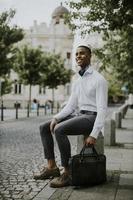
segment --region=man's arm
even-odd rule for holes
[[[76,85],[74,85],[72,89],[72,92],[70,97],[66,105],[59,113],[54,116],[51,122],[50,127],[51,132],[53,132],[55,125],[61,120],[73,113],[77,107],[78,100],[77,98]]]
[[[86,144],[95,144],[97,138],[99,133],[103,127],[104,125],[105,120],[107,111],[108,92],[108,88],[106,80],[102,79],[99,81],[98,81],[96,89],[96,100],[97,110],[97,114],[96,118],[92,131],[90,135],[86,140]]]

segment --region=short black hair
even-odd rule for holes
[[[89,47],[82,45],[81,45],[76,48],[78,48],[82,47],[88,50],[91,55],[91,49]]]

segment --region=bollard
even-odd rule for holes
[[[98,137],[96,141],[96,144],[94,145],[98,154],[104,154],[104,138],[102,134],[102,132],[100,132]],[[81,153],[80,152],[84,144],[85,136],[83,135],[78,135],[77,138],[77,153]]]
[[[112,146],[116,144],[116,131],[115,127],[116,129],[115,120],[111,119],[109,119],[105,121],[104,130],[104,144],[107,145]]]
[[[57,114],[59,112],[60,106],[58,102],[57,105]]]
[[[126,104],[122,105],[118,110],[120,113],[121,111],[121,115],[123,119],[124,118],[126,114],[128,107],[128,105]]]
[[[37,116],[39,116],[39,105],[37,103]]]
[[[29,117],[30,107],[28,102],[27,107],[27,117]]]
[[[121,128],[122,126],[122,117],[121,112],[114,112],[112,116],[112,117],[115,121],[115,124],[116,128]]]
[[[53,111],[54,107],[53,103],[51,103],[51,114],[53,114]]]
[[[47,105],[46,103],[44,108],[45,112],[45,116],[47,113]]]
[[[4,121],[4,112],[3,99],[1,102],[1,121]]]
[[[16,119],[18,119],[18,102],[15,103],[16,113]]]

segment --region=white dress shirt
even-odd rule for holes
[[[97,112],[97,114],[95,122],[91,133],[90,134],[91,137],[97,138],[99,133],[101,130],[103,128],[107,110],[108,88],[107,83],[107,82],[104,78],[100,73],[93,69],[93,67],[89,66],[89,67],[85,72],[82,77],[80,75],[79,77],[74,83],[72,88],[72,92],[67,104],[58,114],[53,117],[57,119],[58,120],[60,120],[66,117],[71,114],[78,108],[80,112],[80,110],[84,110]]]

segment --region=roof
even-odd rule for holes
[[[68,14],[69,13],[68,9],[63,6],[62,7],[62,3],[59,7],[55,8],[55,9],[52,14],[52,18],[61,17],[65,14]]]

